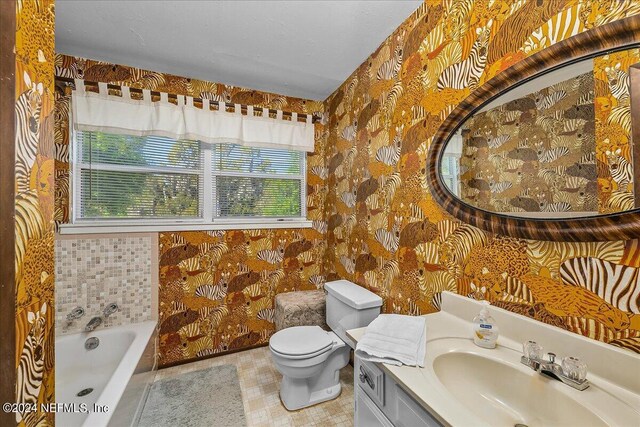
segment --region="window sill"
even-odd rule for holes
[[[115,234],[149,232],[194,231],[226,230],[280,229],[312,228],[312,221],[301,219],[286,220],[263,221],[257,220],[244,221],[230,220],[210,223],[150,224],[128,224],[106,223],[87,223],[61,224],[59,227],[59,234],[65,235],[84,234]]]

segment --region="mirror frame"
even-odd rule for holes
[[[640,208],[619,213],[567,219],[552,219],[524,218],[486,211],[465,203],[452,194],[440,178],[441,159],[448,141],[465,121],[487,103],[518,85],[561,67],[612,51],[638,47],[640,42],[640,15],[635,15],[584,32],[544,49],[516,63],[478,87],[449,114],[436,133],[427,153],[427,180],[432,196],[436,202],[454,217],[464,222],[492,233],[533,240],[577,242],[582,241],[605,241],[628,240],[640,237]],[[639,144],[640,132],[640,75],[629,80],[636,99],[632,96],[632,139]],[[635,174],[640,180],[640,173]]]

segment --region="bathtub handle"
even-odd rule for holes
[[[85,311],[82,307],[78,306],[77,306],[69,313],[68,313],[66,317],[67,321],[72,322],[70,321],[76,320],[80,318],[85,315]]]
[[[103,314],[105,318],[120,310],[119,309],[119,305],[118,307],[117,303],[110,303],[104,308],[103,313]]]

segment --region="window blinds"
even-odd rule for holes
[[[212,155],[213,173],[215,181],[214,191],[217,200],[215,216],[223,217],[302,217],[302,196],[304,177],[304,156],[301,152],[284,150],[260,149],[230,144],[221,144],[213,147]]]
[[[209,144],[196,141],[177,140],[159,136],[135,136],[89,131],[75,131],[74,136],[75,163],[73,180],[76,204],[74,215],[76,219],[90,221],[124,219],[170,219],[215,221],[215,219],[252,218],[301,218],[305,216],[305,153],[299,151],[249,147],[236,144]]]
[[[86,219],[144,218],[197,218],[202,216],[203,180],[203,159],[200,143],[193,141],[176,141],[168,138],[155,136],[143,137],[109,134],[98,132],[76,132],[77,163],[78,185],[79,217]]]

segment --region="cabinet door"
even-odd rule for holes
[[[403,390],[400,386],[396,385],[396,418],[394,421],[395,427],[438,427],[442,425],[436,420],[411,397]]]
[[[384,408],[385,404],[385,373],[374,363],[364,361],[358,357],[355,366],[355,378],[356,382],[373,401],[379,408]]]
[[[393,427],[393,425],[375,404],[364,392],[357,384],[355,387],[355,427]]]

